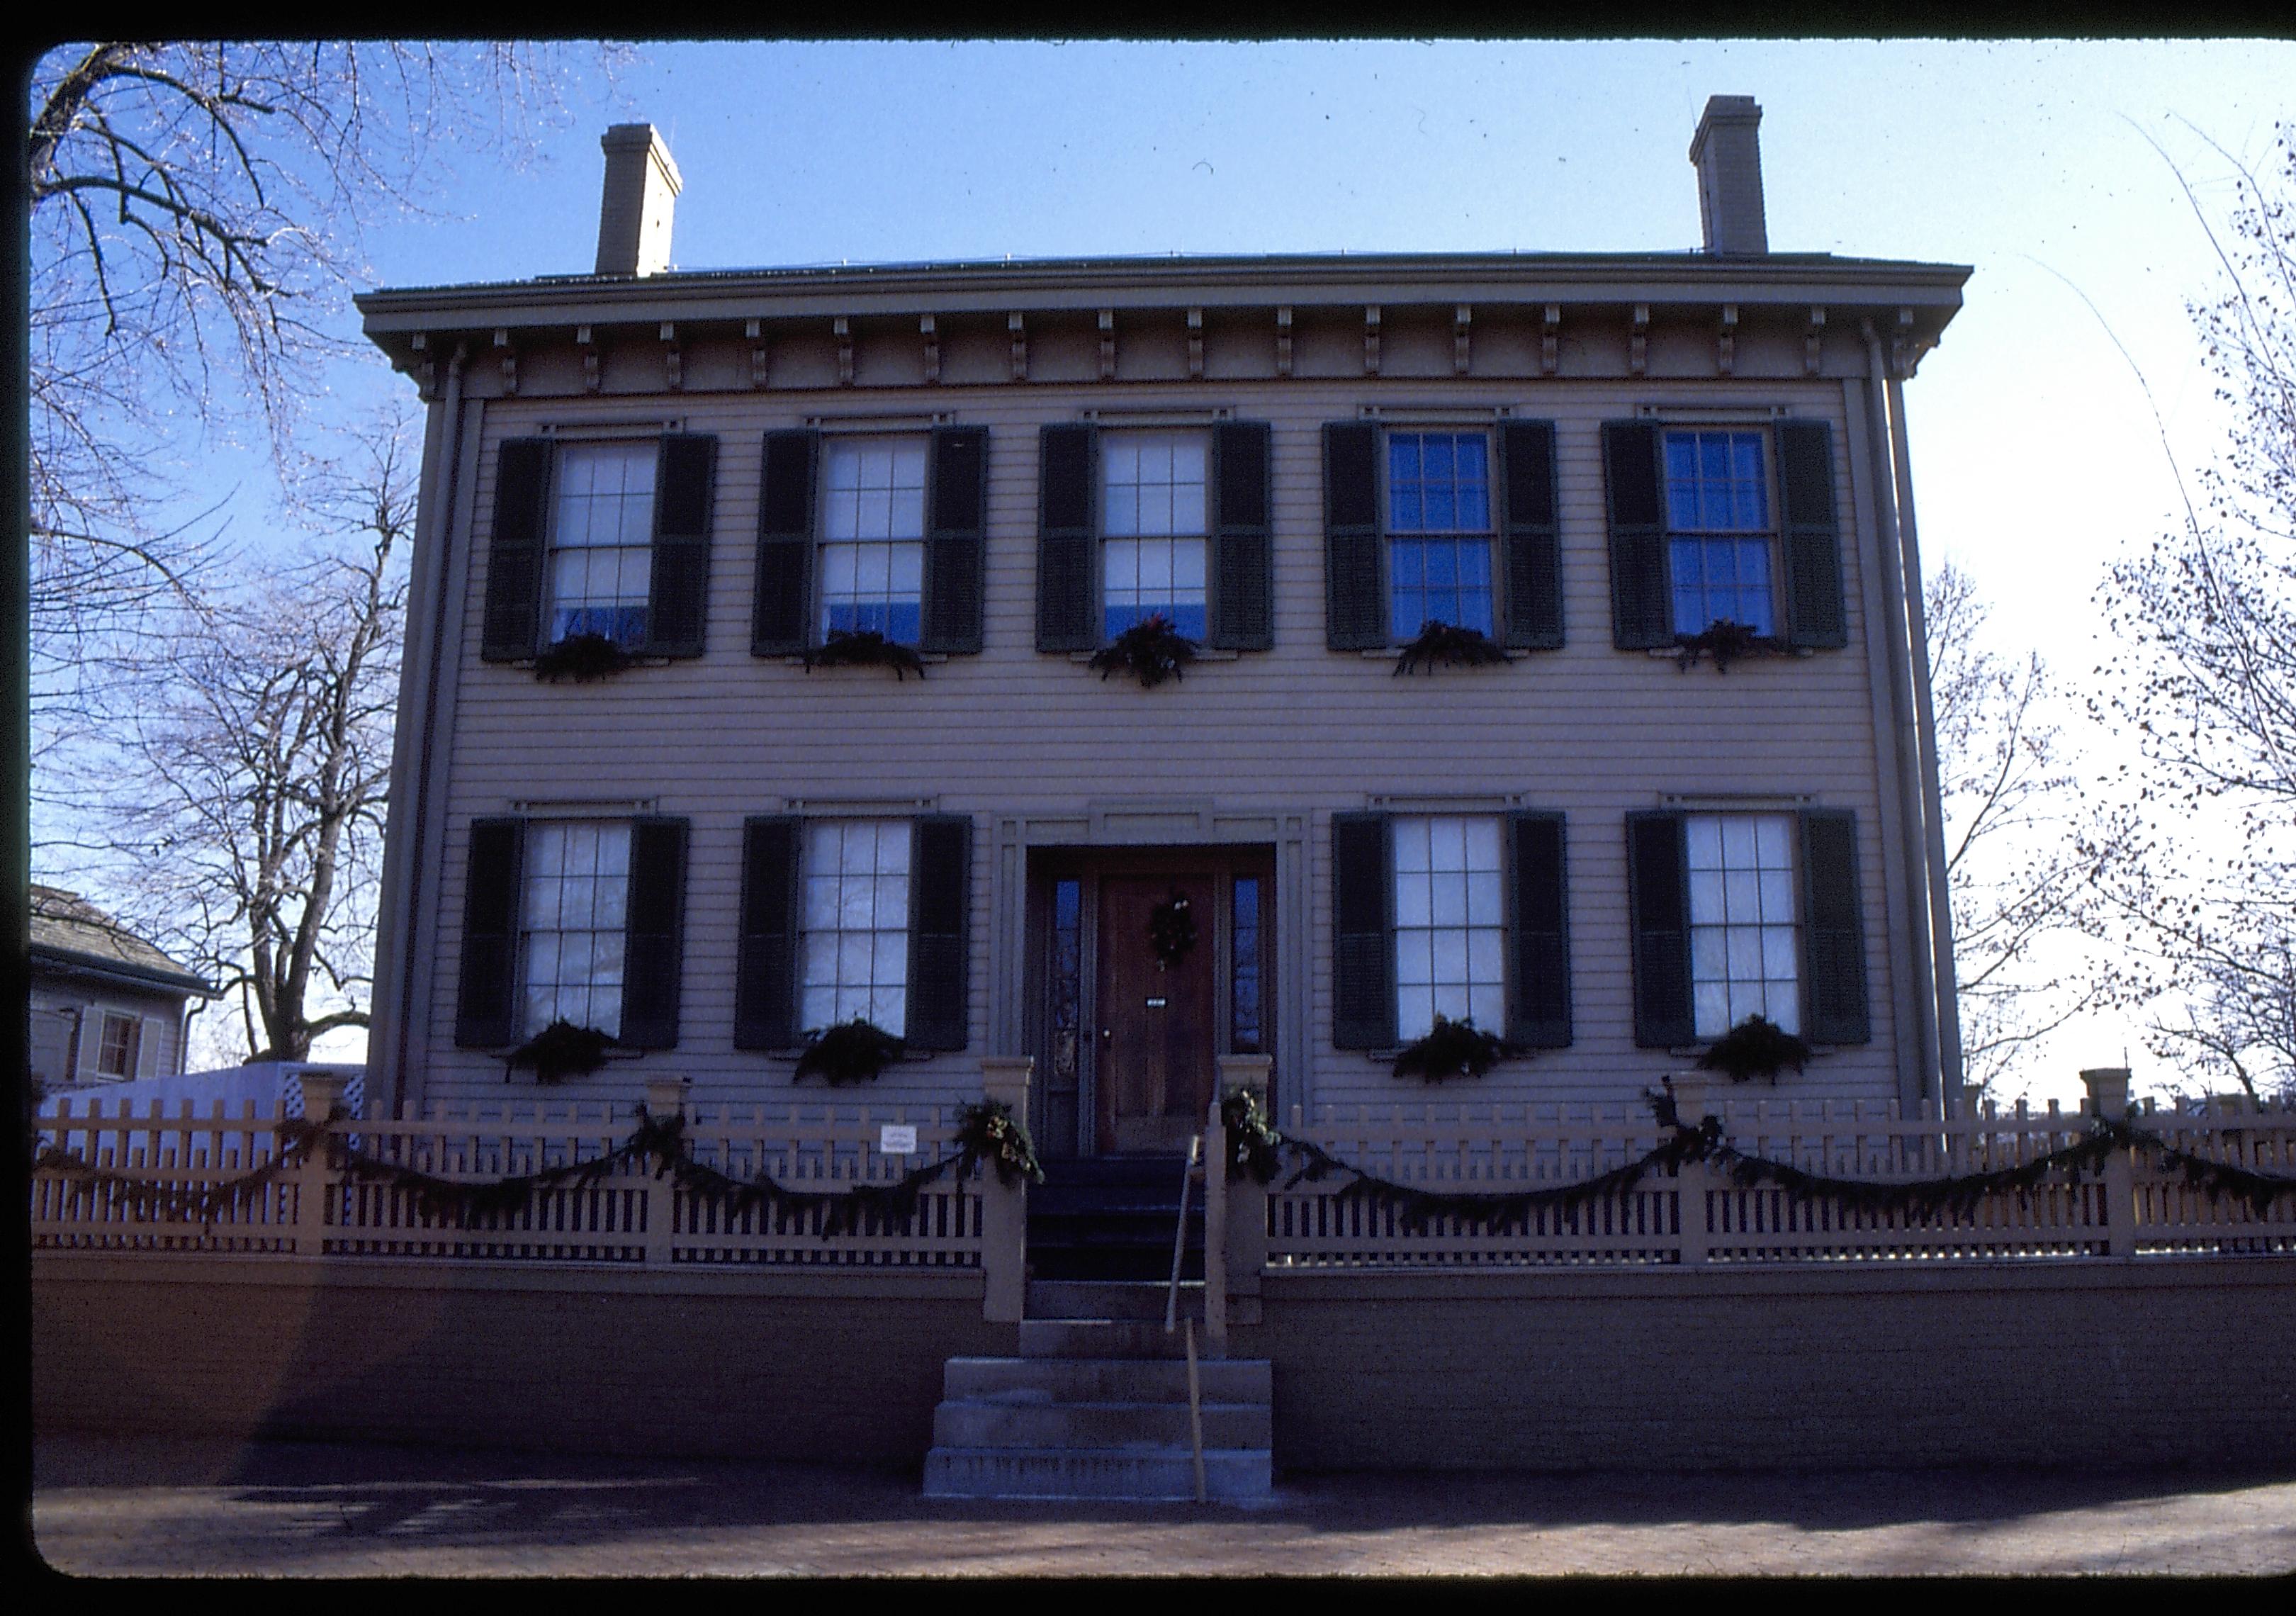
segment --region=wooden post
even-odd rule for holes
[[[2108,1256],[2117,1259],[2133,1259],[2136,1253],[2136,1223],[2132,1153],[2119,1150],[2105,1161],[2102,1177],[2105,1207]],[[2118,1121],[2127,1118],[2130,1071],[2127,1069],[2087,1069],[2079,1073],[2087,1089],[2090,1115],[2104,1120]]]
[[[1679,1262],[1685,1267],[1702,1266],[1708,1262],[1711,1243],[1709,1221],[1709,1192],[1715,1185],[1715,1177],[1704,1161],[1692,1161],[1682,1164],[1677,1177]],[[1721,1115],[1719,1105],[1710,1105],[1711,1080],[1701,1075],[1677,1075],[1673,1081],[1678,1119],[1685,1127],[1697,1128],[1710,1114]]]
[[[983,1171],[979,1183],[981,1208],[981,1261],[985,1282],[982,1316],[990,1322],[1019,1322],[1024,1315],[1026,1283],[1027,1187],[1025,1182],[1004,1185],[992,1169]],[[982,1091],[985,1099],[1004,1102],[1017,1119],[1026,1121],[1032,1056],[985,1056],[982,1061]]]
[[[644,1263],[650,1268],[666,1269],[671,1266],[676,1234],[676,1180],[668,1174],[658,1174],[656,1162],[641,1162],[645,1214]],[[644,1104],[649,1118],[686,1120],[691,1079],[682,1076],[650,1076],[645,1081]]]
[[[1261,1320],[1262,1273],[1267,1260],[1267,1188],[1246,1175],[1231,1180],[1225,1175],[1229,1148],[1215,1101],[1212,1139],[1218,1144],[1213,1154],[1221,1179],[1222,1235],[1218,1252],[1224,1308],[1214,1341],[1217,1352],[1225,1355],[1227,1324],[1258,1325]],[[1242,1087],[1257,1090],[1265,1106],[1268,1100],[1273,1059],[1264,1055],[1223,1054],[1218,1060],[1220,1099]],[[1207,1220],[1207,1299],[1210,1301],[1214,1252],[1211,1227]]]
[[[307,1070],[299,1077],[305,1120],[323,1129],[295,1170],[296,1202],[293,1222],[295,1254],[316,1259],[321,1257],[329,1220],[326,1215],[332,1186],[325,1140],[329,1118],[340,1103],[345,1085],[343,1079],[330,1073]]]

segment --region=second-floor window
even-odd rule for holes
[[[546,639],[554,643],[579,634],[598,634],[629,650],[645,642],[651,587],[657,445],[648,441],[568,446],[561,454],[550,553]]]
[[[1185,636],[1201,641],[1207,635],[1206,557],[1209,508],[1209,439],[1204,432],[1111,432],[1102,436],[1103,635],[1111,639],[1152,615],[1161,615]]]
[[[1766,459],[1767,431],[1756,430],[1669,430],[1664,436],[1665,500],[1674,631],[1695,635],[1718,620],[1735,621],[1767,637],[1776,632],[1773,599],[1773,527]]]
[[[136,1075],[141,1050],[141,1020],[135,1016],[108,1013],[102,1018],[97,1059],[97,1071],[102,1076],[122,1079],[132,1079]]]
[[[922,634],[928,440],[921,438],[831,439],[824,443],[820,553],[820,631],[873,631],[890,640],[914,645]]]
[[[1386,439],[1390,633],[1397,643],[1411,641],[1432,620],[1493,634],[1492,506],[1488,438],[1482,432],[1393,431]]]

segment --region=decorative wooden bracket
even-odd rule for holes
[[[1822,356],[1822,338],[1826,321],[1826,309],[1821,306],[1812,306],[1809,310],[1808,328],[1805,334],[1804,365],[1806,374],[1815,376],[1819,373]]]
[[[1911,375],[1919,357],[1914,337],[1914,310],[1909,307],[1900,307],[1892,335],[1890,362],[1892,374],[1901,379]]]
[[[600,390],[602,382],[601,356],[594,340],[594,328],[586,324],[577,327],[574,340],[580,353],[586,392],[595,393]]]
[[[832,317],[832,334],[837,344],[839,381],[840,386],[852,386],[854,379],[854,346],[849,316],[840,316]]]
[[[668,390],[673,391],[682,390],[683,378],[683,356],[674,323],[661,322],[657,334],[663,347],[665,384]]]
[[[426,402],[435,399],[437,393],[437,369],[434,356],[430,350],[427,333],[417,332],[410,337],[410,349],[415,357],[413,370],[421,396]]]
[[[1202,311],[1201,308],[1191,308],[1186,310],[1188,373],[1191,380],[1201,380],[1203,374],[1204,357],[1204,341]]]
[[[1104,381],[1112,381],[1116,373],[1116,340],[1114,310],[1102,308],[1097,314],[1097,328],[1099,335],[1099,379]]]
[[[1008,313],[1008,329],[1011,338],[1012,380],[1025,382],[1028,379],[1028,351],[1024,316],[1018,311]]]
[[[922,346],[924,380],[929,383],[938,384],[940,379],[940,354],[935,316],[927,314],[920,316],[919,327]]]
[[[1382,312],[1380,306],[1366,306],[1365,312],[1365,374],[1376,377],[1381,373],[1381,332]]]
[[[1275,309],[1275,365],[1277,376],[1288,378],[1293,374],[1292,309],[1287,305]]]
[[[1559,335],[1562,315],[1561,305],[1548,302],[1545,307],[1541,341],[1541,373],[1551,376],[1556,373],[1559,364]]]
[[[511,346],[510,333],[507,328],[496,328],[493,334],[493,345],[498,353],[501,372],[505,394],[515,395],[518,388],[518,365],[516,350]]]
[[[770,343],[764,334],[761,319],[751,318],[745,322],[744,336],[750,345],[750,386],[753,390],[765,389],[768,382],[771,351]]]
[[[1630,331],[1628,360],[1630,373],[1640,377],[1646,373],[1648,336],[1650,323],[1650,308],[1647,303],[1634,304]]]
[[[1454,321],[1454,375],[1464,376],[1469,373],[1471,364],[1471,328],[1472,314],[1471,305],[1460,304],[1456,307]]]
[[[1735,332],[1739,319],[1739,307],[1733,302],[1722,305],[1717,335],[1717,363],[1718,373],[1726,377],[1734,374]]]

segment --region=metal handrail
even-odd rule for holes
[[[1184,1173],[1164,1326],[1167,1334],[1175,1332],[1178,1292],[1184,1260],[1189,1194],[1200,1169],[1203,1139],[1201,1134],[1192,1136]],[[1193,1316],[1186,1319],[1185,1333],[1192,1453],[1195,1500],[1200,1504],[1208,1501],[1204,1464],[1200,1377]]]

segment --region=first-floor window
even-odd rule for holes
[[[532,824],[527,835],[520,940],[524,962],[523,1031],[531,1036],[559,1020],[617,1036],[620,1031],[630,844],[628,824],[543,822]]]
[[[628,649],[645,642],[651,587],[656,466],[661,450],[655,441],[565,446],[561,451],[552,536],[547,638],[554,643],[581,634],[598,634]]]
[[[132,1079],[136,1074],[140,1051],[141,1020],[135,1016],[107,1013],[103,1017],[97,1061],[97,1071],[103,1076]]]
[[[803,874],[803,950],[800,999],[800,1025],[809,1031],[861,1017],[894,1036],[906,1036],[912,825],[906,820],[814,821],[806,827]]]
[[[1103,635],[1110,639],[1152,616],[1161,615],[1182,635],[1200,640],[1207,635],[1207,534],[1209,527],[1209,438],[1202,432],[1111,432],[1101,439]]]
[[[928,445],[922,438],[859,438],[825,442],[822,517],[820,627],[822,633],[873,631],[895,642],[914,644],[921,636]]]
[[[1392,826],[1398,1038],[1408,1042],[1430,1031],[1438,1014],[1496,1033],[1505,1028],[1504,863],[1500,821],[1491,816],[1398,816]]]
[[[1685,827],[1694,1027],[1698,1038],[1718,1038],[1757,1013],[1790,1034],[1800,1032],[1792,816],[1785,814],[1689,815]]]

